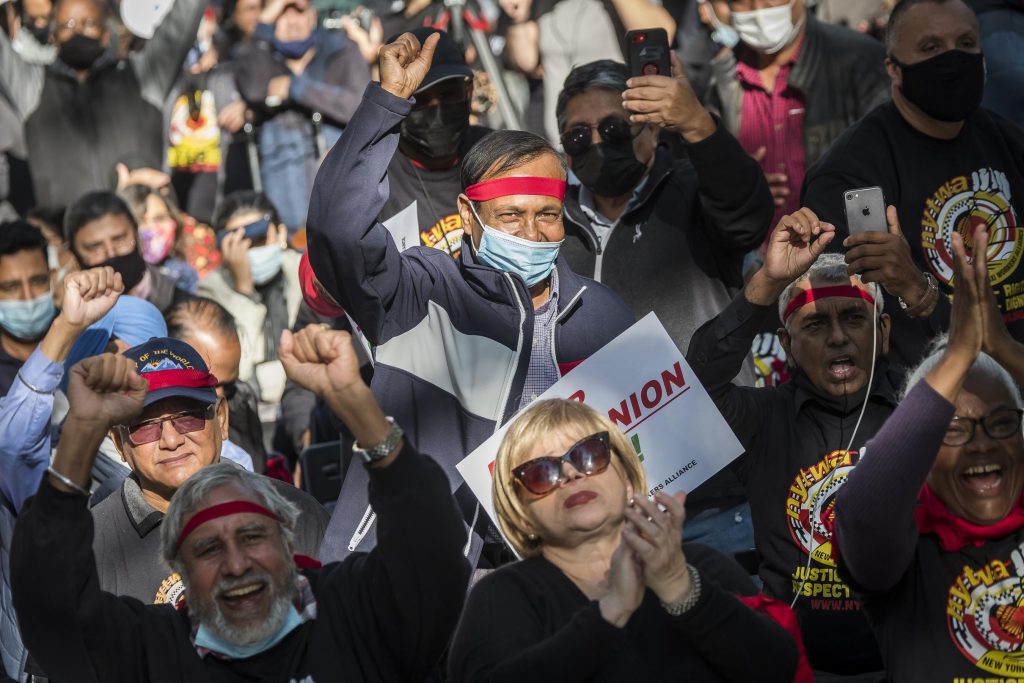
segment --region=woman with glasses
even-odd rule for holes
[[[904,399],[866,449],[866,453],[837,496],[835,532],[843,571],[861,591],[863,604],[877,635],[890,681],[1013,680],[1024,671],[1021,649],[1024,642],[1024,438],[1021,427],[1024,346],[1009,336],[989,283],[988,234],[980,228],[972,240],[973,263],[969,263],[960,234],[952,235],[956,289],[948,338],[911,374]]]
[[[668,675],[667,680],[708,681],[793,681],[798,660],[798,645],[782,626],[746,605],[742,598],[757,594],[753,584],[735,563],[706,547],[680,544],[685,496],[657,493],[651,502],[640,461],[624,435],[604,416],[578,402],[557,399],[536,403],[513,423],[503,440],[494,465],[493,498],[499,525],[521,560],[482,579],[472,590],[451,650],[449,671],[452,681],[640,681]]]

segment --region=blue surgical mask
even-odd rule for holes
[[[56,313],[52,295],[48,292],[36,298],[26,301],[20,300],[0,301],[0,326],[15,338],[28,341],[37,340],[46,333]]]
[[[547,278],[554,267],[562,242],[537,242],[513,236],[485,224],[480,218],[474,206],[470,204],[473,215],[484,230],[476,254],[482,262],[494,268],[518,275],[531,287]]]
[[[255,285],[260,286],[270,281],[281,271],[283,260],[283,250],[279,244],[275,243],[248,249],[248,257],[251,275]]]
[[[240,645],[226,642],[207,629],[204,624],[200,624],[195,637],[195,645],[212,651],[232,659],[245,659],[259,654],[272,648],[292,631],[303,623],[302,619],[294,605],[290,605],[286,617],[278,631],[263,641],[254,644]]]
[[[288,59],[298,59],[305,55],[308,50],[314,46],[316,35],[314,30],[305,40],[291,41],[280,41],[274,37],[272,42],[273,48],[284,57]]]
[[[711,23],[713,27],[711,38],[715,43],[724,47],[731,48],[735,47],[739,43],[740,38],[735,28],[720,21],[709,1],[708,12]]]

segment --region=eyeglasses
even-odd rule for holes
[[[561,457],[541,457],[529,461],[512,470],[513,480],[521,485],[529,492],[539,496],[545,496],[551,493],[566,480],[561,463],[568,462],[575,469],[587,476],[599,474],[607,469],[611,459],[611,450],[608,432],[599,432],[578,441]]]
[[[54,32],[61,34],[72,32],[82,33],[87,32],[101,32],[104,25],[102,21],[91,18],[87,18],[83,20],[78,20],[73,18],[65,22],[54,26]]]
[[[132,446],[139,446],[154,442],[160,439],[164,422],[169,420],[177,433],[182,435],[199,431],[205,428],[206,422],[212,419],[215,414],[216,404],[212,404],[207,407],[189,410],[129,425],[121,426]]]
[[[596,129],[602,141],[609,144],[624,144],[630,142],[639,132],[634,135],[632,127],[628,120],[619,116],[608,116],[595,125],[581,124],[568,129],[560,138],[564,151],[571,156],[579,156],[586,152],[591,145],[591,130]]]
[[[967,445],[974,437],[979,424],[990,438],[1000,440],[1009,438],[1020,432],[1023,410],[1010,408],[1000,408],[981,418],[971,418],[959,416],[953,417],[943,439],[943,443],[948,446],[958,446]]]

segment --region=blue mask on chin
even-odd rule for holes
[[[280,628],[268,638],[260,642],[246,645],[239,645],[226,642],[214,634],[201,623],[195,637],[195,645],[209,650],[232,659],[245,659],[259,654],[272,648],[293,630],[303,623],[302,619],[294,605],[290,605],[289,610]]]
[[[499,270],[519,275],[530,288],[547,278],[553,269],[563,240],[558,242],[537,242],[513,236],[485,224],[480,218],[474,206],[470,203],[473,214],[483,231],[476,254],[483,263]]]
[[[272,45],[275,51],[288,59],[299,59],[314,46],[315,40],[315,30],[306,39],[295,41],[280,41],[275,38],[272,41]]]

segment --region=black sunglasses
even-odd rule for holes
[[[579,156],[586,152],[591,145],[591,130],[596,128],[602,141],[609,144],[625,144],[631,141],[639,132],[634,134],[632,126],[628,120],[622,117],[612,115],[601,120],[596,126],[581,124],[568,129],[560,138],[564,151],[571,156]]]
[[[599,474],[607,469],[611,459],[611,450],[608,432],[600,432],[584,438],[577,442],[563,455],[559,457],[550,456],[537,458],[526,462],[512,470],[513,479],[534,495],[547,496],[566,480],[561,463],[568,462],[579,472],[587,476]]]

